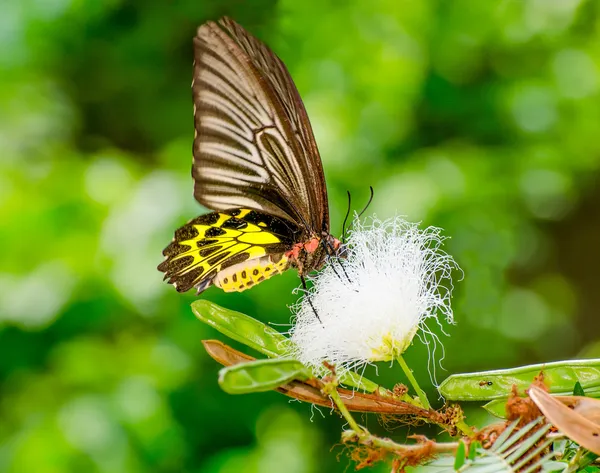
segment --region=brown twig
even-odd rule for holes
[[[345,406],[350,412],[358,412],[380,414],[396,417],[411,416],[416,419],[420,419],[428,423],[435,424],[445,429],[452,435],[456,435],[457,423],[462,421],[462,415],[448,415],[450,411],[441,412],[431,409],[426,409],[401,400],[391,392],[389,396],[378,393],[365,393],[358,391],[354,391],[337,387],[337,391]],[[330,397],[324,394],[322,390],[324,385],[323,381],[316,378],[305,380],[294,380],[275,389],[285,395],[301,401],[328,408],[336,408]],[[208,354],[219,363],[225,366],[229,366],[240,363],[254,361],[255,358],[238,351],[218,340],[204,340],[202,342]],[[331,371],[333,377],[335,371]]]

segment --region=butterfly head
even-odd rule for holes
[[[321,251],[316,250],[319,254],[319,260],[317,265],[315,266],[317,269],[322,267],[328,257],[347,258],[347,246],[338,239],[329,233],[323,232],[321,239],[319,241],[319,248]]]
[[[332,235],[328,233],[324,232],[322,236],[323,245],[328,256],[331,256],[345,258],[347,254],[347,249],[346,245]]]
[[[315,236],[304,242],[295,244],[292,249],[284,254],[291,260],[293,266],[297,267],[301,274],[311,272],[309,271],[320,269],[324,264],[327,257],[335,256],[336,257],[345,257],[347,252],[346,246],[337,239],[328,233],[323,233],[320,238]]]
[[[335,251],[332,255],[343,259],[347,259],[348,255],[348,248],[346,244],[341,242],[340,241],[336,239],[338,245],[335,249]]]

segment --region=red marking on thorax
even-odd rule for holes
[[[320,242],[320,240],[316,238],[314,238],[303,244],[304,248],[308,253],[312,253],[317,249]]]
[[[301,250],[304,244],[300,243],[296,243],[292,248],[292,249],[286,252],[285,251],[285,256],[289,258],[290,259],[298,259]]]
[[[317,238],[313,238],[305,243],[296,243],[292,248],[292,249],[286,252],[284,255],[290,259],[298,259],[299,255],[302,250],[306,251],[307,253],[311,253],[315,252],[319,245],[321,240]]]
[[[340,240],[336,239],[338,238],[333,238],[333,242],[332,245],[334,250],[340,249],[339,248],[341,244]]]

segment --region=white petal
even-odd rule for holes
[[[452,287],[450,278],[452,270],[457,267],[452,258],[441,249],[442,239],[439,229],[431,227],[423,230],[399,217],[381,222],[373,217],[369,225],[363,225],[356,220],[348,242],[348,258],[330,261],[318,275],[312,278],[313,286],[294,308],[296,323],[290,332],[295,345],[293,356],[310,366],[320,370],[323,361],[327,360],[343,370],[353,368],[374,361],[390,360],[404,351],[425,319],[443,314],[449,323],[453,321],[450,300]],[[318,314],[317,318],[307,298],[311,301]]]

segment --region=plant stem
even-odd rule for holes
[[[475,433],[469,425],[464,422],[464,420],[460,420],[454,424],[457,429],[464,435],[472,439],[475,435]]]
[[[323,392],[328,395],[335,404],[338,409],[350,427],[356,434],[359,438],[363,436],[366,432],[360,427],[351,414],[344,403],[339,394],[337,390],[337,381],[333,381],[323,386]]]
[[[425,409],[431,409],[431,406],[424,391],[420,387],[417,381],[412,372],[401,355],[398,355],[396,358],[401,367],[408,378],[413,388],[417,394],[421,403]]]
[[[566,470],[565,469],[565,473],[573,473],[579,470],[580,466],[580,464],[579,463],[584,451],[581,447],[579,447],[575,455],[568,464],[568,466]]]
[[[358,424],[344,403],[337,389],[338,383],[334,375],[331,380],[323,385],[322,391],[325,395],[329,396],[350,427],[350,430],[343,432],[342,436],[343,442],[354,441],[365,446],[378,448],[386,450],[400,457],[410,455],[420,454],[423,451],[424,445],[419,443],[412,445],[407,445],[399,444],[387,438],[382,438],[372,434]],[[428,445],[432,453],[454,453],[458,447],[459,442],[438,443],[431,441],[427,441]],[[417,392],[422,393],[421,401],[429,410],[431,408],[423,391],[421,390],[405,362],[400,358],[400,362]],[[462,420],[456,424],[457,428],[466,434],[472,436],[473,432]]]
[[[422,451],[424,445],[419,443],[410,445],[400,444],[395,442],[388,438],[383,438],[375,436],[366,431],[363,431],[364,435],[355,438],[355,432],[351,431],[345,431],[342,435],[343,441],[356,441],[361,444],[371,447],[381,448],[397,455],[406,455],[415,452]],[[429,440],[431,448],[431,453],[441,454],[442,453],[454,453],[459,446],[459,442],[455,442],[437,443]]]

